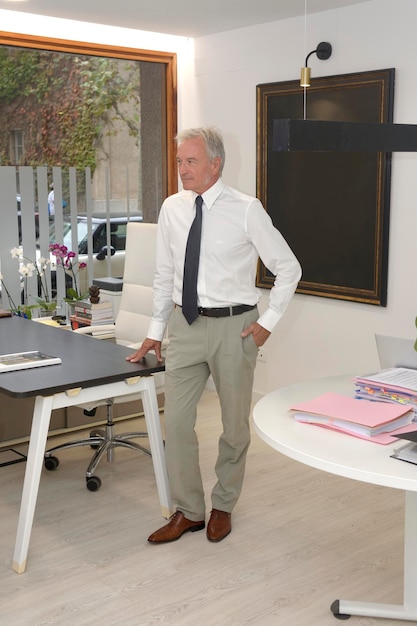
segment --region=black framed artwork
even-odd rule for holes
[[[274,119],[307,119],[348,122],[391,123],[393,118],[394,69],[384,69],[312,79],[310,88],[305,90],[295,81],[262,84],[257,86],[257,194],[278,229],[287,241],[299,260],[304,272],[297,289],[299,293],[386,306],[390,197],[391,153],[379,152],[275,152],[272,146]],[[266,288],[273,287],[274,277],[259,260],[256,286]]]

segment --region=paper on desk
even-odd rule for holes
[[[55,327],[60,327],[60,323],[59,325],[58,321],[54,320],[51,318],[38,318],[32,320],[45,325],[49,325]]]
[[[380,371],[370,375],[364,376],[357,376],[353,379],[358,383],[365,384],[370,382],[377,383],[380,388],[385,386],[392,390],[400,391],[405,390],[412,395],[417,395],[417,370],[399,367],[400,368],[392,368]]]

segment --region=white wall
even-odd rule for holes
[[[394,118],[395,123],[417,123],[417,89],[415,77],[417,3],[413,0],[375,0],[367,3],[310,16],[262,25],[201,38],[195,41],[197,110],[194,103],[182,114],[189,124],[215,123],[225,131],[227,155],[224,179],[230,184],[252,194],[256,193],[256,84],[296,79],[305,57],[321,41],[330,41],[333,47],[333,56],[326,62],[311,56],[312,76],[320,76],[395,67],[396,71]],[[417,153],[393,154],[389,261],[388,304],[387,308],[296,294],[286,315],[266,344],[268,362],[258,364],[254,391],[264,393],[280,386],[317,376],[371,371],[379,367],[374,339],[375,332],[414,338],[415,331],[414,322],[417,312],[416,250],[417,214],[416,209]],[[269,292],[264,291],[263,307]]]
[[[214,124],[222,128],[225,136],[227,156],[224,178],[226,182],[248,193],[256,193],[256,84],[296,79],[306,54],[322,40],[331,42],[334,55],[326,62],[311,56],[312,76],[318,76],[394,67],[396,71],[394,118],[395,123],[417,123],[417,88],[415,74],[417,3],[413,0],[372,0],[367,3],[324,13],[232,31],[195,40],[138,31],[31,16],[26,20],[11,11],[0,11],[2,30],[88,41],[142,48],[168,50],[178,53],[178,84],[179,128],[195,125]],[[296,294],[282,321],[266,344],[268,363],[258,365],[255,381],[255,392],[260,395],[280,386],[318,376],[371,371],[379,367],[373,333],[378,332],[414,338],[414,320],[417,314],[416,248],[417,216],[416,207],[417,153],[393,154],[388,291],[387,308]],[[267,290],[260,304],[266,306]]]

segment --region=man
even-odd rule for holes
[[[221,404],[223,432],[219,440],[219,452],[215,467],[217,482],[212,491],[212,510],[207,529],[207,538],[214,542],[222,541],[231,531],[231,514],[241,492],[250,437],[249,421],[254,373],[258,348],[263,345],[286,309],[301,276],[300,264],[258,200],[226,186],[221,179],[225,156],[222,137],[217,129],[210,127],[187,130],[178,136],[177,164],[184,190],[164,200],[159,217],[153,315],[148,334],[142,346],[127,359],[136,363],[151,349],[161,360],[161,342],[169,320],[166,362],[165,408],[166,460],[172,496],[176,511],[168,523],[148,538],[150,543],[164,543],[177,540],[187,531],[197,531],[205,528],[205,499],[199,465],[197,436],[194,430],[198,402],[208,379],[212,375]],[[201,239],[198,235],[197,259],[192,262],[197,284],[198,303],[189,305],[188,287],[182,278],[190,273],[184,260],[189,254],[187,241],[191,225],[198,214],[202,215]],[[259,294],[254,285],[258,256],[276,277],[270,296],[269,308],[259,317],[257,309]],[[196,312],[189,317],[189,307]]]
[[[54,215],[55,215],[54,196],[54,186],[52,182],[50,185],[50,191],[48,195],[48,211],[49,219],[53,219]]]

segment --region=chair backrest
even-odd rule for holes
[[[149,223],[129,222],[127,226],[126,244],[122,294],[119,311],[117,316],[115,334],[117,343],[124,345],[140,342],[146,337],[152,315],[153,283],[155,269],[156,247],[156,237],[157,225]]]

